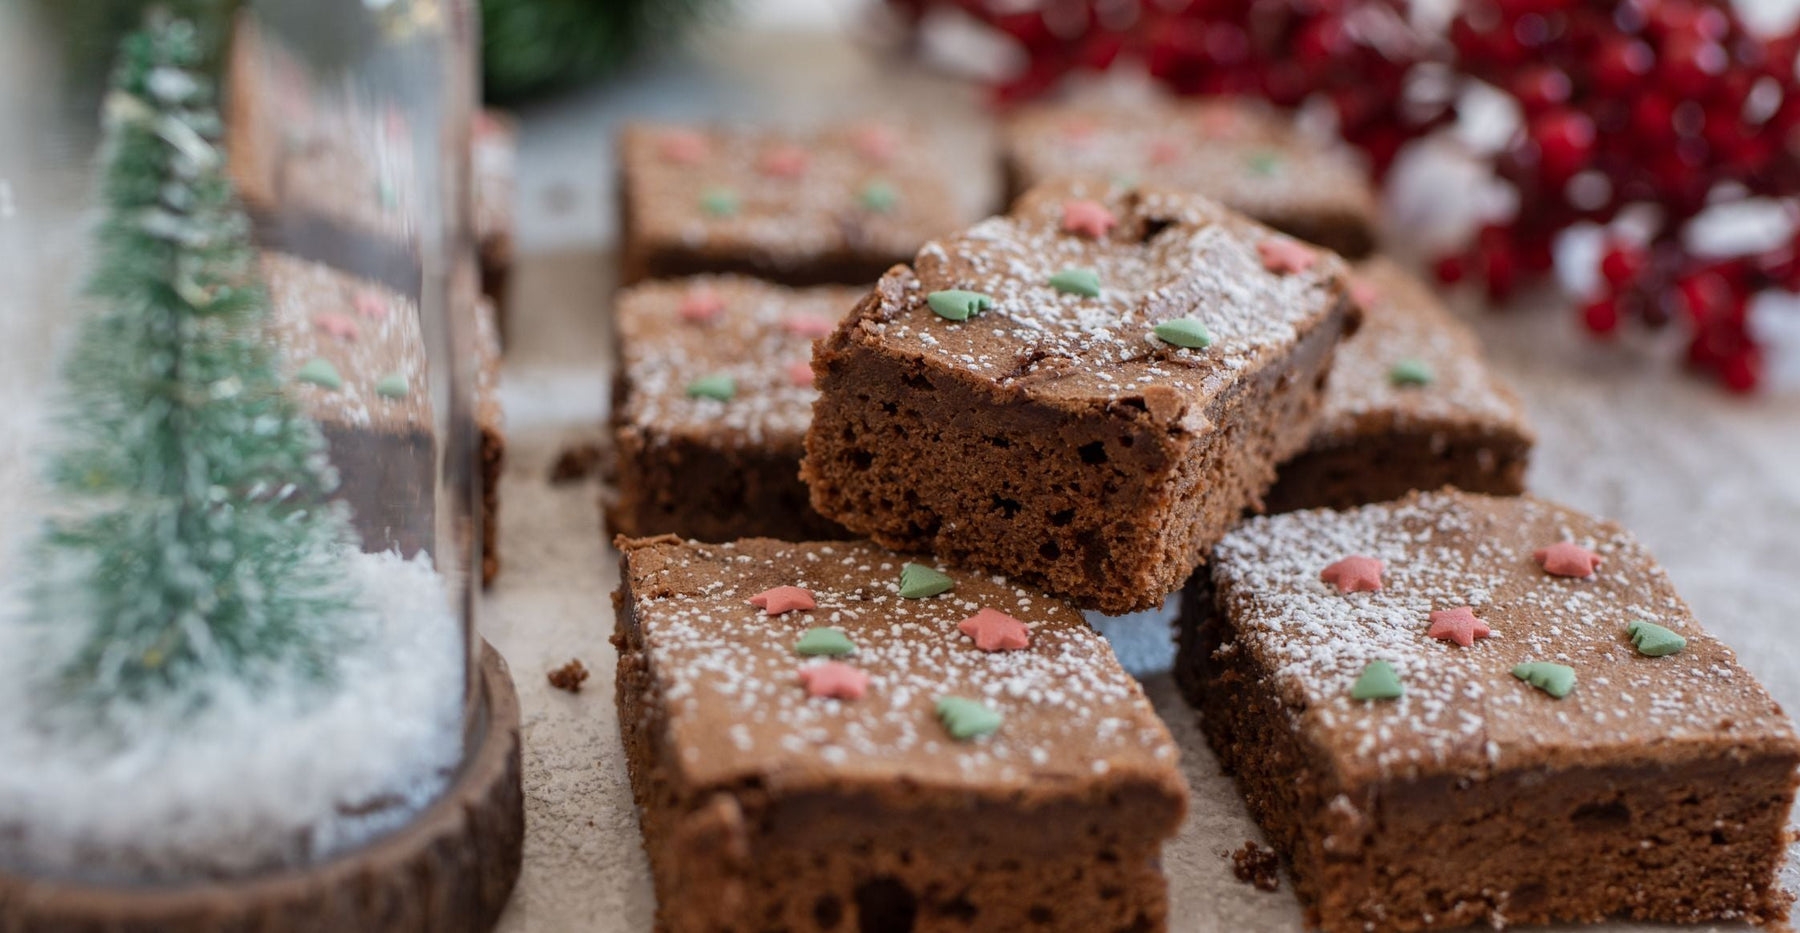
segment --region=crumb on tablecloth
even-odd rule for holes
[[[548,680],[552,687],[574,693],[580,693],[582,686],[590,673],[580,659],[571,659],[570,661],[548,673]]]
[[[1253,840],[1247,840],[1243,846],[1231,854],[1234,876],[1241,882],[1253,885],[1257,890],[1274,891],[1280,887],[1280,856],[1272,849],[1263,848]]]

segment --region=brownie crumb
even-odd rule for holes
[[[601,451],[597,443],[585,442],[573,445],[562,450],[551,468],[549,479],[551,483],[559,485],[582,481],[596,474],[601,461]]]
[[[1279,888],[1280,874],[1280,858],[1273,849],[1264,849],[1254,841],[1246,841],[1245,845],[1231,854],[1234,875],[1241,882],[1252,885],[1259,890],[1272,892]]]
[[[548,677],[549,682],[553,687],[573,693],[580,693],[583,682],[589,677],[589,672],[579,659],[571,659],[568,663],[549,672]]]

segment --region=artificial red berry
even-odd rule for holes
[[[1616,331],[1620,318],[1618,302],[1615,298],[1608,296],[1596,300],[1583,307],[1582,318],[1587,329],[1597,335],[1609,335]]]

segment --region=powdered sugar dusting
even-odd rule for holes
[[[627,395],[618,414],[621,423],[652,438],[704,439],[726,448],[797,442],[805,434],[818,393],[810,383],[800,384],[789,370],[810,360],[813,340],[789,325],[797,314],[835,322],[852,308],[865,290],[845,287],[786,288],[732,275],[645,283],[627,290],[619,298],[616,315]],[[723,300],[723,309],[708,322],[684,321],[677,312],[684,295],[707,288]],[[687,385],[711,374],[732,377],[736,391],[730,400],[688,396]]]
[[[911,270],[890,271],[879,290],[884,302],[861,326],[886,342],[1033,395],[1108,401],[1153,385],[1170,387],[1189,395],[1213,395],[1245,373],[1286,353],[1302,330],[1316,325],[1347,292],[1342,262],[1326,254],[1305,273],[1279,274],[1264,268],[1256,243],[1274,234],[1200,197],[1153,189],[1131,189],[1095,180],[1064,180],[1032,190],[1010,214],[986,220],[952,237],[926,244]],[[1061,230],[1061,206],[1070,199],[1097,200],[1121,220],[1117,227],[1100,239]],[[926,295],[944,289],[967,289],[992,296],[994,306],[964,322],[943,321],[926,307]],[[1150,333],[1157,323],[1186,317],[1200,319],[1214,336],[1210,349],[1184,349],[1164,342]],[[1098,298],[1062,292],[1049,285],[1050,276],[1071,267],[1096,271],[1102,288]]]
[[[1795,742],[1792,727],[1763,689],[1739,667],[1731,650],[1702,631],[1650,555],[1620,528],[1535,499],[1492,498],[1445,491],[1342,512],[1312,511],[1251,520],[1220,543],[1212,570],[1218,597],[1231,619],[1236,640],[1221,650],[1250,650],[1275,672],[1277,689],[1312,738],[1332,749],[1344,771],[1365,774],[1480,773],[1552,754],[1565,763],[1648,755],[1650,747],[1712,749],[1753,740]],[[1572,540],[1600,552],[1607,560],[1598,576],[1584,580],[1545,575],[1532,558],[1532,551],[1556,540]],[[1384,589],[1344,595],[1319,579],[1320,568],[1352,552],[1386,561]],[[1430,611],[1470,605],[1493,634],[1466,648],[1426,637]],[[1565,699],[1553,699],[1511,677],[1512,666],[1525,661],[1552,661],[1576,668],[1577,688]],[[1369,661],[1387,660],[1400,674],[1407,693],[1396,702],[1370,703],[1350,699],[1350,687]],[[1642,658],[1632,647],[1625,628],[1636,619],[1652,620],[1689,638],[1687,650],[1665,658]]]
[[[951,571],[957,589],[936,597],[909,600],[897,596],[902,557],[866,544],[798,544],[754,540],[723,545],[659,542],[629,550],[631,585],[650,669],[666,705],[673,752],[688,786],[707,786],[758,774],[791,783],[813,778],[1014,785],[1048,779],[1085,780],[1122,771],[1173,781],[1176,751],[1135,681],[1120,668],[1104,641],[1066,604],[998,578]],[[867,694],[855,702],[808,697],[797,670],[826,661],[800,657],[791,647],[802,632],[819,625],[841,629],[856,645],[855,653],[841,660],[869,674]],[[967,742],[954,742],[936,719],[934,704],[946,694],[977,699],[1005,717],[995,735]],[[1014,615],[1032,630],[1029,648],[1002,652],[979,652],[957,625],[984,607]],[[775,585],[798,585],[811,591],[819,608],[767,618],[748,603],[749,596]]]

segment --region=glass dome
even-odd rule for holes
[[[482,538],[476,504],[477,368],[494,331],[478,318],[468,203],[474,36],[469,7],[458,0],[257,0],[227,14],[227,4],[194,0],[140,20],[138,5],[0,1],[0,232],[0,473],[0,567],[0,761],[0,886],[7,874],[111,885],[244,877],[319,863],[396,833],[450,790],[487,719],[471,611]]]

